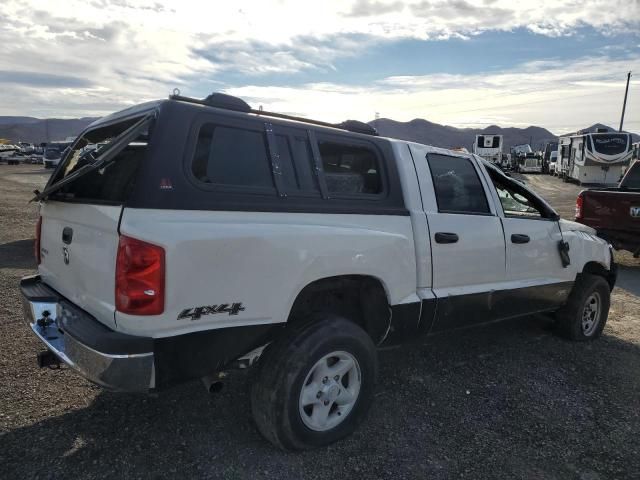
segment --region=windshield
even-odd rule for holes
[[[70,144],[57,144],[55,145],[49,145],[45,147],[44,156],[47,159],[56,159],[60,158],[62,153]]]
[[[513,147],[513,151],[516,153],[520,153],[524,154],[532,152],[532,147],[531,149],[530,145],[526,144],[527,145],[518,145]]]
[[[47,148],[44,153],[44,157],[47,159],[56,159],[60,157],[60,150],[56,148]]]
[[[477,137],[477,148],[499,148],[500,144],[500,136],[487,135],[483,136],[482,135]]]
[[[591,134],[591,142],[587,143],[589,150],[605,155],[617,155],[625,152],[628,148],[628,134],[621,133],[615,134],[608,133],[604,134]]]

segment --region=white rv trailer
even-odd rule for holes
[[[503,161],[502,149],[503,147],[503,135],[485,134],[480,135],[476,135],[473,147],[473,153],[495,164],[502,165]]]
[[[555,175],[564,179],[567,178],[567,173],[569,164],[569,160],[571,140],[571,135],[559,137],[558,146],[558,155],[556,168]]]
[[[581,184],[616,185],[629,164],[633,154],[630,134],[621,132],[603,132],[599,131],[595,133],[580,133],[560,138],[559,151],[561,158],[561,174],[566,180],[571,179]]]

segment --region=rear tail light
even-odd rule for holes
[[[40,215],[37,222],[35,234],[34,251],[34,255],[38,266],[41,262],[41,254],[40,249],[41,241],[42,219]]]
[[[143,241],[120,235],[116,263],[116,276],[115,295],[116,309],[120,312],[135,315],[154,315],[161,314],[164,310],[165,284],[165,253],[163,248]]]
[[[582,192],[578,195],[578,196],[576,200],[575,211],[575,216],[576,220],[582,219],[583,215],[583,206],[584,198]]]

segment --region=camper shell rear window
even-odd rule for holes
[[[126,201],[134,185],[138,168],[147,151],[149,139],[149,132],[146,128],[132,141],[121,147],[113,159],[104,167],[90,171],[73,181],[61,187],[49,196],[52,200],[105,204],[121,204]],[[89,166],[98,159],[103,152],[110,148],[112,142],[144,117],[137,116],[84,132],[76,141],[66,155],[50,181],[49,185],[55,186],[57,182],[62,181],[77,172],[83,167]]]

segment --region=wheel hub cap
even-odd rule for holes
[[[583,308],[581,326],[584,335],[589,336],[595,331],[599,323],[600,313],[600,296],[597,292],[593,292],[587,299]]]
[[[324,431],[332,429],[341,423],[348,415],[356,404],[361,385],[361,374],[358,362],[349,352],[337,351],[326,355],[316,362],[307,375],[302,387],[299,399],[299,413],[304,424],[309,428],[316,431]]]

